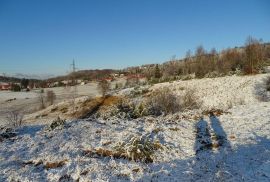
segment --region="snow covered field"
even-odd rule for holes
[[[38,121],[25,126],[19,129],[17,136],[0,142],[0,181],[103,181],[270,181],[270,102],[259,102],[256,98],[254,88],[265,75],[239,77],[235,76],[219,78],[182,81],[154,85],[151,89],[156,89],[162,86],[168,86],[179,94],[188,87],[192,87],[197,90],[196,94],[202,101],[202,109],[165,116],[154,117],[150,116],[132,120],[112,119],[106,121],[99,119],[88,119],[68,121],[64,125],[52,130]],[[162,146],[154,152],[152,163],[137,162],[122,158],[105,157],[87,152],[100,148],[113,151],[118,142],[128,141],[133,136],[149,137],[150,141],[157,141]],[[224,109],[225,113],[216,116],[200,114],[204,110],[213,108]]]
[[[37,111],[40,106],[40,102],[38,98],[40,90],[33,90],[35,91],[27,92],[18,92],[4,91],[0,91],[0,126],[6,124],[5,119],[6,111],[11,110],[19,110],[25,114],[29,114],[34,112]],[[56,101],[54,102],[58,103],[71,98],[72,96],[71,88],[59,87],[55,87],[51,88],[48,88],[44,89],[45,94],[47,90],[52,90],[55,92],[56,96]],[[81,85],[77,87],[77,96],[91,96],[91,97],[99,95],[97,88],[97,84],[95,83],[90,83],[86,85]],[[7,101],[10,100],[12,101]]]

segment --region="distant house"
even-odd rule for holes
[[[102,79],[105,80],[109,82],[113,81],[113,78],[112,77],[109,77]]]
[[[10,83],[0,82],[0,90],[10,90],[11,88],[11,84]]]

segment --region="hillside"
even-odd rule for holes
[[[44,119],[29,123],[15,131],[15,136],[8,139],[2,139],[0,153],[0,181],[77,181],[193,181],[269,181],[270,177],[270,137],[270,102],[261,102],[258,98],[264,79],[270,75],[262,74],[254,76],[231,76],[216,78],[208,78],[157,84],[148,88],[149,92],[143,97],[148,98],[148,94],[163,87],[169,88],[176,94],[181,95],[192,87],[195,91],[195,96],[201,101],[198,109],[180,111],[173,114],[154,116],[150,115],[137,118],[128,118],[122,115],[111,116],[106,119],[97,115],[83,119],[74,119],[65,121],[59,120],[54,120],[48,116],[46,123]],[[139,88],[129,88],[115,93],[115,97],[124,96],[130,97]],[[141,96],[136,96],[134,100],[140,100]]]

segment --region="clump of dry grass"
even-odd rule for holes
[[[66,164],[67,160],[61,160],[63,161],[50,162],[46,162],[44,166],[45,169],[49,169],[58,168],[64,166]]]
[[[94,114],[98,112],[106,112],[106,110],[107,108],[112,106],[117,105],[118,101],[119,103],[121,99],[121,97],[113,96],[109,96],[105,97],[97,97],[84,101],[78,108],[76,112],[72,114],[73,117],[78,118],[85,118],[89,117]]]
[[[41,160],[35,161],[32,160],[23,162],[21,163],[25,166],[28,165],[32,165],[36,166],[43,165],[44,168],[48,170],[48,169],[52,169],[61,167],[65,165],[68,160],[66,159],[62,160],[53,162],[45,162]]]
[[[129,140],[126,142],[121,142],[119,143],[114,147],[116,151],[122,155],[126,156],[128,159],[136,161],[142,161],[147,163],[152,162],[153,162],[153,156],[155,151],[163,148],[161,144],[157,141],[151,141],[148,137],[144,137],[143,136],[139,137],[133,137]]]
[[[149,163],[153,162],[154,154],[155,151],[159,149],[163,149],[163,146],[157,141],[152,141],[147,137],[133,137],[128,140],[128,141],[124,142],[120,142],[115,145],[112,150],[103,148],[99,148],[88,150],[84,150],[83,153],[86,156],[92,156],[96,155],[104,157],[124,158],[129,160],[138,161]]]

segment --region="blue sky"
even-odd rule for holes
[[[219,49],[243,45],[246,39],[250,35],[256,38],[261,38],[266,42],[270,41],[270,0],[228,0],[224,1],[218,0],[188,0],[184,1],[178,0],[91,0],[85,1],[75,0],[0,0],[0,73],[57,74],[63,74],[70,70],[70,64],[74,58],[79,69],[123,68],[129,66],[151,63],[162,63],[174,55],[180,58],[184,56],[188,49],[194,50],[198,45],[202,45],[207,49],[215,48]]]

